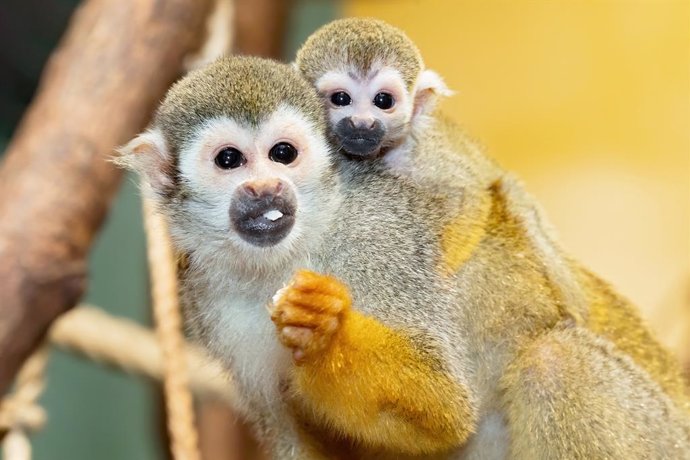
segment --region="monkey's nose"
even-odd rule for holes
[[[259,198],[272,195],[278,196],[282,193],[284,186],[282,181],[276,179],[272,180],[259,180],[245,183],[241,190],[247,195],[253,198]]]
[[[368,130],[372,128],[376,120],[376,119],[372,117],[367,117],[353,116],[349,118],[349,121],[352,129],[366,129]]]

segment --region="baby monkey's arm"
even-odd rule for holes
[[[277,294],[272,315],[282,343],[292,349],[295,363],[293,385],[299,401],[312,413],[339,432],[372,447],[412,454],[440,451],[462,444],[474,428],[474,414],[466,390],[442,370],[434,358],[418,350],[405,334],[387,327],[375,319],[352,309],[352,302],[347,288],[335,278],[308,271],[299,271],[288,286]]]

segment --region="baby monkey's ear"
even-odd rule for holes
[[[439,74],[432,70],[427,69],[421,72],[415,86],[414,93],[414,105],[412,117],[413,121],[421,116],[431,113],[435,107],[441,96],[449,96],[454,93],[448,88]]]
[[[128,143],[117,150],[117,155],[114,161],[117,165],[124,167],[137,173],[149,184],[154,192],[164,195],[169,194],[174,185],[173,177],[174,169],[172,157],[160,129],[150,129],[136,137]]]

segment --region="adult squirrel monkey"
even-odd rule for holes
[[[511,185],[469,168],[462,186],[433,189],[391,172],[381,163],[356,161],[332,153],[326,138],[327,123],[323,106],[314,89],[290,66],[254,58],[225,58],[182,79],[168,92],[149,129],[121,149],[121,162],[142,175],[159,210],[169,219],[174,245],[188,259],[182,278],[182,294],[192,335],[232,370],[245,413],[275,458],[316,459],[345,458],[656,458],[680,458],[688,453],[689,434],[686,396],[672,361],[653,341],[626,304],[598,286],[596,278],[574,268],[554,247],[534,247],[549,238],[529,233],[540,230],[513,201]],[[572,311],[560,276],[593,298]],[[477,209],[467,213],[468,190],[475,190]]]

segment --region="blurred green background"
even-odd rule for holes
[[[47,376],[48,382],[42,401],[50,419],[44,429],[33,438],[34,458],[38,460],[68,459],[75,460],[144,460],[165,458],[161,392],[159,386],[143,378],[130,376],[69,354],[57,351],[51,357]],[[0,6],[0,61],[0,157],[35,90],[43,65],[60,38],[78,1],[74,0],[2,0]],[[133,178],[126,177],[111,213],[96,243],[90,259],[91,279],[85,302],[94,304],[115,315],[126,317],[146,325],[151,324],[144,239],[138,190]],[[297,0],[289,18],[283,56],[290,61],[299,44],[318,27],[336,17],[340,2],[324,0]]]

